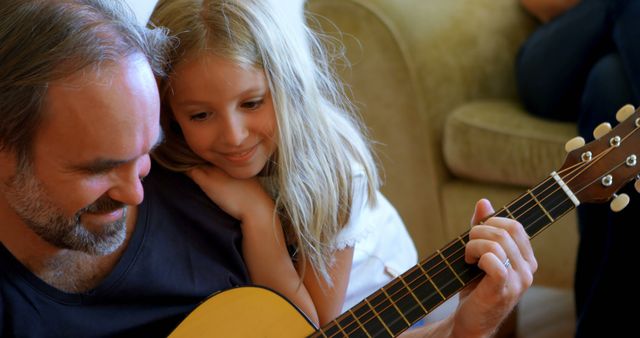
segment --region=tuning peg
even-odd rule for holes
[[[585,139],[579,136],[577,136],[573,138],[566,142],[565,147],[566,152],[570,152],[585,145]]]
[[[640,193],[640,178],[637,178],[634,184],[634,186],[637,192]]]
[[[609,122],[603,122],[595,128],[593,132],[593,137],[594,135],[595,139],[598,139],[609,132],[612,128]]]
[[[630,199],[628,195],[624,193],[623,193],[619,195],[613,195],[615,196],[613,200],[611,201],[610,206],[611,210],[615,212],[618,212],[624,209],[629,203]]]
[[[617,111],[616,116],[616,121],[621,122],[625,120],[635,112],[635,110],[634,106],[630,104],[626,104]]]

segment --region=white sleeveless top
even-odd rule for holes
[[[339,250],[348,247],[354,247],[353,261],[343,309],[343,312],[352,307],[400,274],[417,264],[417,252],[413,242],[402,220],[396,210],[381,193],[377,191],[377,204],[372,207],[367,201],[367,185],[364,169],[356,164],[353,169],[354,196],[349,220],[336,239],[335,248]]]

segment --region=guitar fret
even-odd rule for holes
[[[420,301],[410,287],[406,282],[402,275],[401,274],[398,278],[404,285],[409,292],[409,293],[414,299],[417,303],[422,309],[425,313],[425,315],[429,312]]]
[[[392,305],[396,310],[401,317],[407,324],[407,325],[411,325],[411,322],[407,320],[403,313],[398,307],[397,305],[387,292],[383,286],[381,289],[381,290],[384,294],[390,301]]]
[[[557,219],[575,206],[567,196],[564,191],[565,190],[560,189],[558,183],[554,180],[548,179],[537,186],[531,189],[530,194],[536,197],[539,204],[548,214],[544,219],[538,215],[530,214],[520,220],[523,225],[526,225],[526,229],[528,234],[533,237],[551,224]],[[533,218],[537,216],[537,220]],[[537,198],[541,196],[544,198]]]
[[[445,248],[441,249],[441,250],[440,254],[445,257],[448,257],[450,262],[451,261],[455,261],[454,262],[463,254],[465,246],[464,243],[457,240],[450,242]]]
[[[437,250],[437,253],[442,257],[444,262],[449,268],[453,273],[458,280],[463,284],[461,285],[465,285],[465,283],[456,272],[450,264],[444,255],[441,254],[443,253],[439,250]]]
[[[351,309],[347,310],[356,321],[358,325],[362,330],[368,338],[372,338],[372,337],[361,322],[360,321],[359,319]]]
[[[573,209],[574,205],[567,197],[563,190],[558,188],[556,181],[549,180],[548,184],[541,185],[532,189],[532,191],[536,196],[540,196],[544,195],[544,198],[539,201],[549,212],[552,216],[556,219],[567,211]]]
[[[344,330],[341,325],[336,321],[338,320],[333,320],[333,321],[338,329],[338,331],[342,333],[345,337],[349,337],[349,336]]]
[[[544,207],[532,192],[531,190],[527,190],[527,191],[531,196],[535,202],[541,209],[549,219],[551,221],[549,222],[554,222],[554,218],[550,215],[546,208],[544,208]]]
[[[357,317],[359,322],[367,329],[365,335],[369,335],[376,338],[381,337],[388,335],[387,331],[382,324],[379,318],[375,318],[376,314],[370,310],[370,306],[367,303],[367,299],[365,299],[359,303],[359,304],[352,308],[352,313]],[[342,319],[344,324],[345,323],[352,320],[343,314],[339,319]],[[363,335],[359,336],[363,338]]]
[[[396,304],[398,307],[394,307],[394,304],[387,294],[395,294],[399,292],[398,287],[402,285],[399,283],[391,283],[386,286],[384,291],[381,289],[368,298],[369,303],[374,306],[380,319],[385,323],[390,332],[395,333],[400,332],[408,327],[404,320],[398,316],[398,309],[412,309],[415,304],[407,303],[407,301],[413,302],[410,297],[398,297]],[[414,318],[415,312],[409,311],[404,314],[406,319]],[[398,295],[400,296],[405,293],[401,292]]]
[[[391,295],[397,306],[403,313],[406,320],[412,324],[418,321],[428,313],[429,308],[433,309],[440,303],[442,298],[440,297],[418,268],[414,268],[385,287],[387,294]],[[404,324],[402,320],[398,320],[389,327],[396,333],[410,326],[410,324]],[[403,325],[403,327],[398,326]]]
[[[535,229],[539,229],[549,224],[548,218],[541,210],[537,205],[536,201],[534,201],[529,193],[525,193],[511,203],[510,207],[514,214],[517,214],[516,220],[522,224],[529,235],[531,236]],[[535,189],[533,189],[535,194],[539,191],[543,191],[549,188],[545,186],[540,186]]]
[[[428,280],[437,292],[442,298],[443,300],[447,298],[444,295],[428,274],[424,269],[421,264],[418,264],[418,266],[423,273],[427,278]]]
[[[372,305],[370,304],[368,299],[366,297],[364,300],[369,307],[372,311],[375,316],[380,322],[388,333],[393,337],[395,336],[391,331],[387,325],[382,319],[378,313]]]
[[[517,220],[516,218],[509,209],[506,206],[502,209],[505,211],[506,211],[509,216],[509,218],[514,219],[512,220]]]
[[[467,244],[466,243],[462,237],[460,236],[458,236],[458,240],[462,243],[463,246]]]
[[[332,324],[333,321],[326,325],[327,326],[324,330],[320,330],[316,333],[322,334],[320,335],[324,338],[332,338],[339,334],[340,330],[341,329],[337,326]],[[314,335],[315,338],[318,335]]]
[[[468,243],[470,240],[469,235],[469,231],[468,231],[464,233],[462,237],[464,241]]]

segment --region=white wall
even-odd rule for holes
[[[147,21],[156,3],[156,0],[125,0],[135,12],[138,18],[139,24],[146,24]]]
[[[147,21],[157,1],[158,0],[125,0],[132,8],[138,17],[139,22],[142,24],[146,24]],[[302,7],[305,0],[270,0],[279,5],[285,6],[292,11],[297,11],[298,13],[302,13]]]

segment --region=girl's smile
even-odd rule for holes
[[[222,153],[220,154],[230,162],[239,163],[239,164],[245,162],[250,161],[256,153],[257,149],[258,149],[258,145],[256,145],[246,150],[230,153]]]

